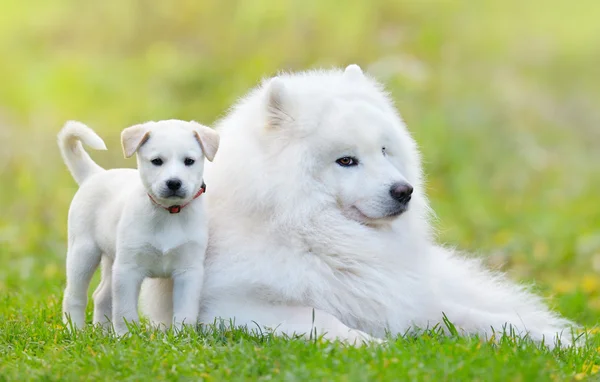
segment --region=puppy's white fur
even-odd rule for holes
[[[444,313],[461,333],[487,336],[510,327],[519,334],[553,345],[557,338],[569,344],[571,322],[550,311],[538,297],[500,275],[486,270],[477,261],[435,244],[428,220],[430,213],[424,189],[419,153],[417,146],[381,85],[361,72],[359,66],[351,65],[344,71],[334,70],[287,74],[266,81],[238,103],[219,124],[221,143],[219,157],[207,169],[206,177],[212,188],[208,203],[211,226],[201,319],[210,323],[216,318],[233,319],[237,325],[273,327],[279,333],[324,333],[327,338],[349,341],[409,332],[414,329],[443,325]],[[153,300],[143,308],[156,321],[166,320],[170,314],[170,282],[149,282],[143,289],[143,294],[151,294]],[[389,216],[390,183],[406,181],[415,188],[407,211],[398,216]],[[342,167],[335,160],[349,156],[358,159],[358,166]]]
[[[66,164],[80,187],[71,204],[68,223],[69,239],[67,258],[67,282],[63,304],[64,320],[70,319],[73,325],[80,328],[85,324],[85,310],[90,280],[98,265],[102,261],[102,280],[94,295],[94,323],[108,324],[111,319],[118,334],[127,333],[127,322],[135,322],[138,318],[137,308],[140,285],[145,277],[172,277],[174,281],[172,300],[173,318],[166,324],[180,328],[183,323],[195,324],[198,316],[204,268],[204,258],[208,237],[208,228],[203,196],[193,199],[203,184],[204,156],[212,161],[220,140],[216,132],[195,122],[170,121],[149,122],[125,129],[122,134],[123,149],[127,158],[137,152],[138,169],[117,169],[105,170],[96,164],[83,149],[81,142],[95,149],[106,149],[102,139],[86,126],[78,122],[68,122],[59,134],[59,146]],[[165,207],[186,205],[178,214],[171,214]],[[180,181],[180,187],[174,191],[166,184],[175,182]]]

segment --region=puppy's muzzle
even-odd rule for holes
[[[163,198],[169,198],[173,197],[180,198],[185,198],[186,194],[185,189],[181,186],[183,186],[181,179],[174,178],[168,179],[165,183],[165,187],[161,193]]]
[[[182,185],[182,182],[178,179],[170,179],[166,181],[166,185],[168,189],[172,191],[176,191],[180,189]]]

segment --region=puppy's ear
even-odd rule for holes
[[[123,151],[126,158],[129,158],[135,154],[138,150],[149,138],[149,129],[147,125],[143,124],[139,124],[127,128],[122,131],[121,135],[121,139]]]
[[[359,66],[355,64],[350,64],[352,65],[347,66],[344,71],[344,77],[349,79],[352,80],[356,80],[364,77],[364,74]]]
[[[215,156],[219,146],[220,138],[219,134],[214,130],[208,127],[193,121],[191,121],[193,128],[195,137],[201,147],[205,157],[212,162]]]
[[[282,127],[287,122],[293,121],[293,119],[290,115],[291,103],[289,100],[289,94],[282,80],[278,76],[271,79],[268,85],[267,111],[268,126],[271,127],[278,128]]]

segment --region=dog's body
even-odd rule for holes
[[[237,325],[274,327],[279,333],[325,333],[325,337],[349,341],[405,333],[417,327],[426,328],[443,323],[444,313],[461,333],[489,336],[509,325],[519,334],[527,333],[535,340],[552,344],[558,335],[564,343],[569,343],[571,323],[548,310],[541,299],[499,275],[487,271],[475,260],[468,259],[435,244],[428,220],[429,210],[424,190],[418,149],[381,86],[353,65],[342,71],[326,71],[284,75],[264,83],[239,102],[218,126],[221,137],[219,158],[207,168],[206,177],[213,191],[207,201],[211,225],[201,316],[203,322],[212,323],[215,318],[233,319]],[[143,288],[142,297],[151,296],[152,301],[144,304],[144,309],[154,321],[165,321],[170,315],[170,282],[150,280]]]
[[[91,277],[102,260],[102,282],[94,294],[94,323],[106,324],[112,319],[116,333],[121,334],[127,331],[126,322],[134,322],[138,319],[137,306],[140,285],[145,277],[173,277],[175,281],[172,322],[176,326],[197,321],[203,277],[204,259],[208,237],[208,225],[202,195],[203,187],[203,152],[208,151],[195,138],[197,128],[210,139],[216,139],[205,128],[179,121],[164,121],[156,123],[148,123],[127,129],[122,133],[126,157],[138,151],[138,167],[142,170],[126,169],[104,170],[95,164],[83,149],[80,140],[93,148],[105,149],[103,142],[92,130],[77,122],[69,122],[59,135],[59,144],[66,163],[80,187],[73,199],[69,213],[69,247],[67,257],[67,284],[63,304],[64,318],[78,328],[84,325],[88,289]],[[215,155],[211,150],[210,159]]]

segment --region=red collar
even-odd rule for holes
[[[176,214],[180,212],[185,207],[194,200],[201,196],[202,194],[206,192],[206,186],[203,182],[202,185],[200,189],[196,195],[187,203],[183,205],[174,205],[169,207],[165,207],[161,205],[154,200],[150,194],[148,194],[149,197],[152,202],[156,205],[170,212],[170,214]]]

